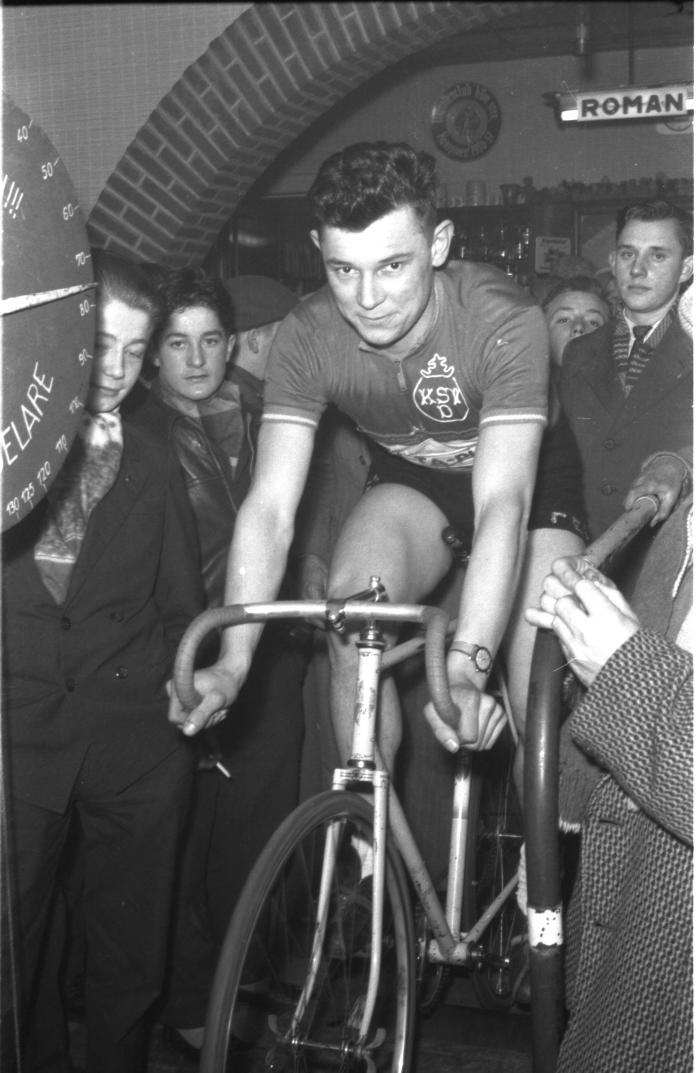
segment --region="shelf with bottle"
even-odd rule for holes
[[[500,205],[486,208],[453,210],[443,215],[450,217],[456,226],[450,252],[450,258],[491,264],[499,268],[525,288],[529,287],[532,270],[533,227],[527,207],[520,207],[516,210],[504,209]]]

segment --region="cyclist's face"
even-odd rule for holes
[[[207,306],[194,306],[177,310],[171,315],[161,337],[153,362],[159,369],[159,378],[164,397],[174,406],[180,409],[189,402],[193,403],[210,398],[219,388],[224,378],[227,365],[236,337],[227,335],[216,312]]]
[[[567,291],[557,296],[547,309],[545,314],[549,333],[551,359],[556,365],[561,365],[562,357],[565,346],[572,338],[589,333],[600,327],[610,319],[610,311],[606,302],[597,295],[581,291]]]
[[[623,303],[632,321],[641,324],[652,324],[663,316],[674,302],[681,283],[692,275],[693,257],[684,255],[676,220],[671,218],[662,220],[630,220],[624,227],[617,241],[616,249],[610,258],[610,263]]]
[[[321,253],[330,287],[341,314],[365,342],[375,347],[388,347],[400,341],[410,346],[412,340],[418,337],[427,318],[432,294],[433,269],[446,261],[453,227],[449,221],[440,222],[432,233],[427,233],[412,207],[404,206],[388,213],[361,231],[354,232],[335,227],[323,227],[320,232],[312,231],[312,238]]]

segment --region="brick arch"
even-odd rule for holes
[[[174,266],[203,259],[244,194],[281,151],[333,105],[389,65],[445,37],[512,14],[520,3],[473,3],[472,2],[251,4],[182,75],[145,122],[107,181],[88,219],[91,243],[125,251],[141,260],[164,262]]]

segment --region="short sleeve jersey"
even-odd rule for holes
[[[284,320],[275,338],[267,369],[263,421],[302,422],[315,428],[325,407],[332,402],[367,435],[388,450],[422,466],[455,469],[472,468],[480,428],[490,424],[547,423],[548,339],[544,318],[538,306],[502,272],[485,265],[456,262],[434,274],[435,317],[427,335],[413,351],[399,360],[363,342],[340,314],[327,285],[300,303]]]

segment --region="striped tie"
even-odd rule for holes
[[[653,352],[653,348],[645,344],[644,340],[650,331],[650,325],[636,325],[632,327],[634,339],[629,355],[625,380],[625,385],[628,392],[640,376]]]

